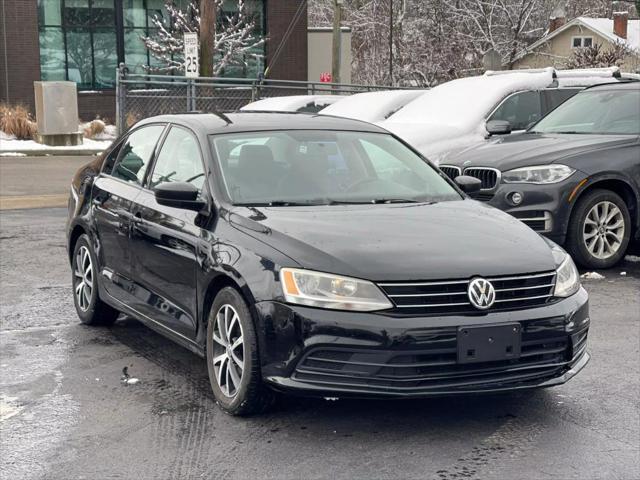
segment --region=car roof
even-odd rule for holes
[[[640,81],[632,80],[620,81],[595,85],[584,90],[594,90],[640,90]]]
[[[227,114],[203,113],[191,113],[155,116],[140,121],[136,126],[152,123],[163,122],[181,124],[201,133],[213,134],[282,130],[338,130],[383,133],[390,133],[382,128],[366,122],[334,116],[303,113],[264,112],[241,111]]]

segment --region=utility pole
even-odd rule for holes
[[[394,82],[393,77],[393,0],[389,0],[389,74],[390,84],[392,87]]]
[[[332,77],[331,81],[334,83],[340,83],[341,57],[341,26],[342,8],[343,0],[334,0],[333,36],[332,43]]]
[[[215,0],[200,0],[200,36],[199,40],[200,46],[200,76],[209,77],[213,77],[213,66],[214,48],[216,24],[216,9]]]

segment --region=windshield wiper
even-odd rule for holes
[[[422,203],[417,200],[396,198],[390,198],[384,199],[360,200],[359,201],[339,200],[333,200],[329,201],[329,205],[351,205],[374,204],[380,204],[403,203]]]
[[[257,202],[237,203],[233,204],[236,206],[257,207],[297,206],[315,206],[322,205],[325,203],[309,202],[288,201],[278,200],[268,202]]]

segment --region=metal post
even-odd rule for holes
[[[126,129],[126,85],[124,82],[127,69],[124,63],[120,63],[116,70],[116,126],[118,135],[122,134]]]
[[[389,10],[390,8],[389,17],[389,78],[390,86],[393,86],[394,83],[393,78],[393,0],[389,0]]]
[[[340,83],[341,57],[341,21],[343,0],[334,0],[333,36],[332,41],[332,77],[331,82],[336,83]]]

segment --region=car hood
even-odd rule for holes
[[[505,213],[476,201],[462,200],[427,204],[295,207],[235,208],[228,217],[232,225],[282,252],[304,268],[379,281],[424,280],[466,278],[476,275],[488,276],[520,274],[552,270],[555,266],[550,247],[545,240],[522,223]]]
[[[480,142],[455,154],[450,155],[441,163],[449,165],[464,166],[494,166],[502,171],[525,166],[568,162],[572,159],[593,151],[611,149],[636,141],[636,137],[627,135],[593,135],[571,134],[513,134],[513,135],[493,138],[485,142]]]

